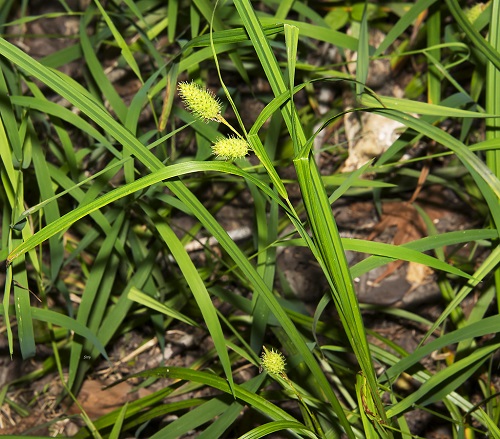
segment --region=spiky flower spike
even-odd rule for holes
[[[178,86],[179,94],[186,106],[188,110],[192,112],[193,114],[206,122],[211,121],[220,121],[221,115],[221,104],[220,102],[211,91],[193,82],[190,83],[186,82],[181,82]]]
[[[222,138],[223,137],[218,139],[212,147],[213,154],[220,158],[223,158],[227,160],[232,160],[236,159],[241,158],[248,154],[249,146],[247,142],[243,139],[235,137]]]
[[[283,376],[285,373],[285,367],[286,363],[285,358],[282,353],[273,349],[272,348],[270,352],[264,345],[263,352],[261,356],[261,367],[267,372],[271,374],[279,375]]]

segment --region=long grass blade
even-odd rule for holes
[[[457,0],[445,0],[450,11],[457,22],[472,42],[479,50],[481,52],[485,54],[490,62],[498,69],[500,69],[500,53],[487,41],[481,35],[472,25],[464,13],[462,8],[459,4]]]

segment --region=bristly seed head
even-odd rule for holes
[[[486,4],[482,3],[478,3],[469,8],[465,8],[464,11],[466,18],[471,22],[469,23],[474,24],[484,10],[486,6]]]
[[[193,82],[190,83],[186,82],[182,82],[178,84],[179,94],[186,106],[188,110],[192,112],[193,114],[206,122],[211,121],[219,121],[221,113],[221,103],[211,91]]]
[[[271,374],[282,375],[285,373],[285,369],[286,363],[285,358],[282,353],[273,349],[272,348],[270,352],[264,345],[263,352],[261,356],[261,367],[267,372]]]
[[[219,138],[212,147],[212,153],[218,157],[231,160],[241,158],[248,154],[249,146],[247,142],[243,139],[235,137],[230,137],[226,138]]]

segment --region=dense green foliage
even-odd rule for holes
[[[37,15],[27,2],[6,1],[0,8],[0,155],[1,259],[7,261],[3,304],[0,309],[10,352],[27,359],[36,355],[38,343],[51,347],[51,355],[35,376],[58,372],[65,394],[76,400],[86,378],[105,360],[119,337],[147,327],[163,349],[169,341],[165,332],[179,326],[202,332],[213,344],[192,364],[174,367],[167,363],[133,374],[149,385],[163,383],[160,389],[95,420],[81,414],[85,424],[76,437],[128,437],[159,425],[153,437],[174,439],[195,430],[199,438],[284,436],[318,438],[415,437],[404,415],[419,410],[430,413],[453,437],[500,436],[500,403],[498,366],[500,286],[498,237],[500,229],[500,130],[500,0],[463,9],[457,0],[371,3],[353,2],[168,0],[90,2],[83,11],[63,0]],[[424,187],[453,192],[476,217],[477,229],[439,232],[424,211],[416,206],[430,236],[398,245],[341,237],[331,206],[340,199],[372,200],[379,210],[387,199],[407,199]],[[414,312],[388,307],[377,308],[378,319],[391,315],[408,324],[424,326],[426,333],[413,353],[368,327],[352,279],[397,260],[419,263],[435,270],[444,305],[434,322]],[[403,134],[380,156],[352,172],[339,172],[348,148],[341,142],[314,148],[316,136],[335,127],[341,140],[346,137],[340,122],[347,112],[378,114],[401,124]],[[292,294],[276,261],[282,247],[305,247],[324,275],[326,287],[311,306]],[[43,19],[75,26],[64,46],[40,58],[26,49],[34,40],[61,36],[27,32]],[[367,82],[376,59],[389,61],[394,74],[415,70],[403,87],[404,98],[373,91]],[[247,241],[234,241],[219,219],[221,210],[244,199],[254,227]],[[2,387],[0,401],[23,414],[25,410],[7,397],[8,392],[32,380],[28,374]],[[319,89],[324,86],[341,89],[326,112],[318,112]],[[261,110],[250,117],[242,111],[245,86]],[[335,168],[327,174],[318,166],[320,153],[335,157]],[[429,145],[424,156],[409,159],[403,154],[418,143]],[[345,250],[368,254],[362,261],[349,267]],[[320,46],[337,48],[336,59],[319,59]],[[460,259],[445,248],[468,245],[473,249]],[[369,35],[378,28],[385,37],[375,48]],[[189,251],[189,244],[201,242],[202,258]],[[265,372],[258,374],[262,352],[277,356],[263,359]],[[420,362],[443,353],[447,361]],[[347,92],[354,98],[349,107],[343,100]],[[190,392],[206,389],[201,398]]]

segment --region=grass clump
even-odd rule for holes
[[[12,397],[32,376],[50,378],[60,386],[48,424],[39,435],[52,435],[63,422],[72,423],[78,437],[182,437],[193,431],[201,438],[226,437],[428,437],[438,423],[447,437],[500,436],[500,393],[498,368],[499,288],[499,235],[498,122],[500,107],[496,86],[500,69],[499,7],[497,2],[463,11],[455,0],[376,5],[310,5],[306,2],[237,0],[215,5],[203,0],[182,3],[172,1],[90,3],[85,11],[61,1],[56,12],[8,2],[0,9],[0,96],[1,249],[6,271],[1,316],[10,356],[35,359],[35,369],[4,383],[0,401],[15,412],[16,433],[22,432],[22,417],[35,410],[30,403]],[[354,280],[397,260],[433,269],[441,304],[433,314],[384,305],[372,306],[359,302]],[[351,238],[340,233],[336,205],[346,208],[367,201],[392,225],[383,206],[394,201],[426,227],[426,234],[396,243],[374,242],[369,235]],[[384,116],[401,127],[383,151],[350,173],[339,172],[353,142],[348,132],[349,113]],[[133,402],[120,401],[113,411],[90,416],[81,396],[90,376],[110,375],[114,384],[127,379],[150,390]],[[50,35],[33,36],[24,30],[45,20],[75,24],[70,43],[38,58],[25,48]],[[441,230],[421,202],[424,196],[433,200],[443,196],[470,213],[472,227]],[[279,261],[285,250],[305,251],[323,281],[297,288]],[[411,349],[377,326],[370,328],[370,318],[419,330],[418,340]],[[116,351],[124,339],[138,334],[158,349],[155,360],[141,362],[141,349],[120,356]],[[194,359],[171,354],[178,333],[197,339]],[[373,80],[375,62],[386,62],[391,89]],[[83,413],[71,418],[61,409],[70,395]],[[236,213],[237,231],[227,225],[228,211]],[[421,428],[412,421],[423,413],[430,422]],[[349,264],[346,251],[364,256]],[[384,33],[383,41],[372,42],[374,30]],[[326,110],[321,110],[322,95],[331,96]],[[324,60],[318,45],[335,54]],[[39,360],[42,345],[50,360]]]

